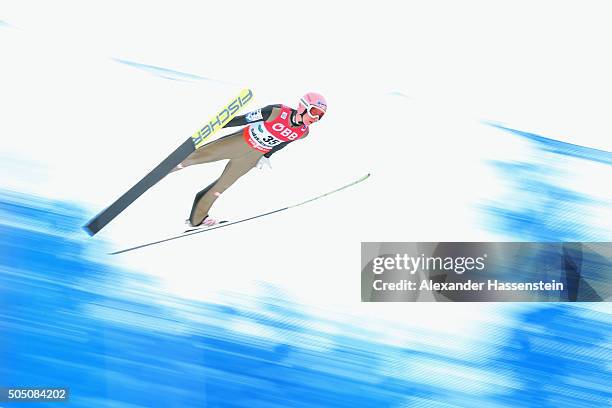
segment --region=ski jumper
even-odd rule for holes
[[[200,225],[207,216],[210,209],[218,197],[241,177],[254,167],[262,156],[268,157],[292,142],[308,135],[308,126],[294,123],[295,110],[283,105],[271,105],[264,108],[236,117],[229,122],[225,127],[247,125],[238,131],[207,144],[196,150],[181,163],[184,166],[212,162],[220,160],[230,159],[219,178],[195,196],[189,219],[192,226]]]

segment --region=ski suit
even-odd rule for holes
[[[187,157],[180,165],[187,166],[227,159],[229,160],[221,176],[215,181],[196,195],[194,200],[189,218],[189,222],[194,226],[200,225],[208,215],[210,209],[218,197],[241,177],[254,167],[262,156],[268,157],[292,142],[308,135],[308,125],[295,123],[295,110],[283,105],[270,105],[264,108],[233,118],[225,127],[246,126],[235,132],[220,138],[199,148]]]

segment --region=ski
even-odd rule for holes
[[[233,99],[226,105],[201,128],[190,137],[156,167],[137,183],[109,206],[89,221],[83,228],[92,236],[96,234],[150,188],[157,183],[194,151],[198,148],[202,147],[205,141],[222,128],[235,116],[240,109],[248,104],[253,98],[253,92],[249,89],[243,89],[238,96]]]
[[[368,174],[350,183],[331,191],[299,203],[257,215],[234,221],[222,223],[206,228],[202,228],[194,230],[189,230],[177,235],[156,241],[143,244],[125,249],[110,253],[110,255],[115,255],[151,246],[178,239],[217,229],[263,217],[277,213],[293,208],[298,207],[338,192],[360,183],[370,177],[370,172]]]

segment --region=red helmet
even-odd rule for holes
[[[302,115],[306,112],[313,119],[321,119],[325,113],[327,109],[327,103],[325,98],[321,94],[313,92],[309,92],[302,97],[298,106],[297,111],[298,114]]]

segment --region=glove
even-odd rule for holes
[[[258,161],[256,165],[257,168],[261,170],[262,169],[266,166],[271,169],[272,169],[272,167],[270,161],[267,157],[263,156],[258,160]]]

